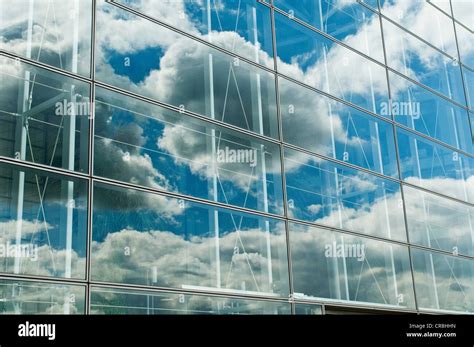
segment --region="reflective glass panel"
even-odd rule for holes
[[[92,0],[73,0],[69,1],[53,0],[17,0],[13,3],[8,0],[0,0],[0,49],[71,72],[89,76],[90,72],[91,52]]]
[[[329,230],[290,223],[290,239],[295,297],[300,298],[323,298],[341,301],[369,302],[375,305],[388,305],[409,308],[414,308],[414,295],[407,247],[386,242],[339,233]]]
[[[90,108],[90,89],[88,84],[8,58],[0,56],[0,155],[61,168],[83,172],[88,172],[88,143]]]
[[[397,183],[298,152],[291,150],[285,149],[285,158],[286,179],[289,215],[294,218],[329,226],[402,241],[406,241],[400,185]]]
[[[47,174],[38,170],[22,169],[6,164],[0,164],[0,244],[1,272],[19,274],[24,274],[71,278],[85,278],[85,267],[87,231],[87,181],[69,178],[56,174]]]
[[[286,235],[283,221],[265,218],[160,195],[97,184],[94,188],[94,204],[91,279],[99,281],[113,282],[209,291],[244,293],[272,296],[288,295],[288,275],[286,245]]]
[[[267,136],[278,137],[276,107],[275,76],[271,73],[261,69],[159,25],[132,14],[113,5],[100,2],[97,15],[96,76],[101,81],[144,96],[149,97],[185,110],[193,112]],[[153,33],[146,36],[142,33]]]
[[[474,256],[474,207],[433,194],[422,191],[405,185],[403,188],[406,207],[408,229],[410,234],[410,242],[428,247],[444,250],[456,254],[462,254],[470,256]]]
[[[185,0],[161,1],[159,7],[154,0],[114,0],[114,2],[125,5],[150,17],[166,23],[225,49],[273,69],[273,56],[270,9],[254,0],[211,0],[204,1],[196,0]]]
[[[474,289],[472,285],[472,280],[474,277],[474,262],[471,260],[422,250],[416,249],[412,249],[412,258],[414,270],[414,278],[417,297],[417,302],[420,309],[435,309],[465,312],[474,312]]]
[[[48,314],[85,314],[85,287],[83,286],[58,283],[23,281],[8,279],[0,279],[0,314],[24,314],[28,315],[39,314],[43,315]]]
[[[457,39],[459,43],[459,48],[460,58],[462,63],[468,66],[472,69],[474,69],[474,33],[470,30],[463,26],[456,23],[456,29]],[[474,28],[474,23],[473,26]]]
[[[322,315],[322,307],[318,305],[308,304],[303,304],[297,303],[299,304],[295,304],[295,314],[298,315]]]
[[[468,105],[471,110],[474,110],[474,70],[471,70],[465,67],[462,68],[463,71],[465,88],[466,88],[467,102]]]
[[[393,129],[392,124],[384,121],[322,95],[318,93],[282,78],[279,78],[280,103],[282,120],[282,131],[284,141],[311,151],[391,176],[398,176]]]
[[[291,312],[289,303],[218,297],[196,295],[181,293],[171,293],[151,291],[136,291],[124,289],[113,289],[109,288],[93,287],[91,291],[91,314],[123,314],[154,315],[178,315],[182,314],[213,315],[215,314],[220,315],[290,314]]]
[[[473,143],[471,138],[468,119],[466,110],[459,107],[441,97],[410,81],[393,72],[389,71],[389,78],[391,90],[392,100],[388,108],[393,116],[395,121],[424,134],[444,142],[452,146],[468,152],[474,153]]]
[[[379,113],[379,105],[383,102],[388,100],[387,82],[385,69],[381,66],[343,46],[294,21],[279,13],[275,13],[276,38],[278,55],[278,71],[284,74],[311,86],[357,105],[375,113]]]
[[[467,27],[472,31],[474,31],[474,3],[468,0],[452,0],[451,2],[455,19]]]
[[[96,95],[95,137],[94,150],[95,155],[94,174],[147,187],[181,193],[233,205],[274,213],[282,213],[282,192],[280,154],[278,145],[222,128],[189,116],[103,89],[98,88]]]
[[[433,4],[425,0],[390,0],[384,2],[382,9],[383,14],[400,25],[407,30],[421,38],[440,50],[444,51],[452,57],[457,57],[457,51],[453,24],[452,19],[438,9],[437,5],[445,9],[450,13],[450,6],[448,1],[444,6],[437,3]],[[394,37],[385,35],[384,39],[387,41]]]
[[[449,196],[462,200],[470,202],[474,202],[474,158],[469,157],[416,135],[404,130],[397,129],[397,134],[400,158],[401,174],[403,180],[409,183]]]
[[[439,10],[440,10],[449,16],[451,16],[451,11],[450,0],[427,0],[427,1]],[[457,1],[459,0],[455,0],[453,1]],[[385,0],[380,0],[383,1]]]
[[[458,61],[448,57],[392,23],[384,19],[383,24],[384,37],[387,56],[387,62],[388,66],[419,82],[460,103],[464,104],[465,100],[462,85],[462,81],[460,69]],[[430,16],[425,19],[431,20]]]
[[[383,63],[383,52],[379,16],[356,1],[304,0],[275,0],[274,5],[287,13],[291,16],[301,20],[343,42],[349,46]]]

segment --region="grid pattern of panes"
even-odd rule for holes
[[[469,0],[384,0],[346,1],[324,0],[21,0],[0,0],[0,313],[181,314],[321,314],[326,304],[411,312],[474,312],[474,3]]]

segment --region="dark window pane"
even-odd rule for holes
[[[226,315],[285,314],[290,314],[291,312],[289,303],[218,297],[194,295],[183,293],[173,293],[150,291],[136,291],[124,289],[113,289],[109,288],[93,287],[91,293],[91,310],[92,314],[118,314],[163,315],[190,314],[205,315],[222,314]]]

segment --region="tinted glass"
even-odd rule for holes
[[[0,48],[18,55],[75,73],[88,76],[90,72],[92,0],[74,0],[70,1],[52,0],[38,0],[34,1],[24,0],[16,0],[13,7],[9,0],[0,0]]]
[[[288,274],[286,248],[286,236],[283,221],[276,220],[213,207],[184,200],[97,184],[94,188],[94,210],[92,256],[92,280],[101,281],[198,290],[250,293],[269,296],[284,296],[288,294]]]
[[[23,274],[71,278],[85,278],[87,228],[87,185],[86,181],[28,169],[21,169],[10,165],[0,164],[0,245],[1,271],[6,273]]]
[[[195,119],[183,114],[102,89],[97,89],[94,151],[95,155],[94,174],[151,188],[181,193],[233,205],[274,213],[282,213],[282,191],[280,157],[279,149],[277,145],[248,136]]]
[[[82,172],[88,172],[88,143],[90,108],[90,90],[88,84],[26,64],[1,56],[0,58],[0,155],[41,164]]]
[[[366,234],[405,241],[406,236],[403,218],[403,207],[399,184],[369,174],[290,150],[285,150],[285,161],[288,207],[289,215],[294,218],[343,229],[360,232]]]

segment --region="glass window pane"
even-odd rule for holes
[[[285,162],[288,205],[289,215],[294,218],[329,226],[402,241],[406,241],[406,237],[400,188],[400,184],[336,164],[292,150],[285,149]]]
[[[91,314],[123,314],[156,315],[196,314],[199,315],[231,315],[290,314],[291,312],[289,303],[276,302],[205,296],[182,293],[171,293],[151,291],[136,291],[124,289],[113,289],[109,288],[93,287],[91,291]]]
[[[410,242],[424,246],[470,256],[474,256],[474,209],[472,206],[448,199],[407,186],[403,187],[406,208],[408,229],[410,234]]]
[[[474,263],[472,260],[416,249],[412,249],[412,258],[414,270],[414,278],[417,297],[417,302],[420,309],[427,309],[444,310],[466,312],[474,312],[474,292],[472,284],[472,280],[474,277]]]
[[[0,314],[20,314],[25,315],[39,314],[43,315],[48,314],[85,314],[85,287],[83,286],[58,283],[25,281],[10,279],[0,279]]]
[[[388,66],[409,77],[433,89],[459,103],[464,104],[465,100],[463,89],[460,69],[458,61],[447,56],[441,53],[432,47],[388,21],[384,19],[383,24],[384,38],[386,43],[387,59]]]
[[[285,227],[283,221],[260,217],[164,196],[98,184],[94,188],[94,204],[92,258],[92,280],[211,291],[239,292],[270,296],[286,296],[288,292],[288,276]]]
[[[355,1],[350,1],[338,2],[327,0],[275,0],[274,5],[292,16],[305,22],[343,42],[349,46],[383,63],[383,56],[382,41],[379,18],[377,14]]]
[[[397,135],[400,159],[401,175],[403,180],[409,183],[449,196],[462,200],[470,202],[474,202],[474,159],[469,157],[404,130],[397,129]]]
[[[311,151],[391,176],[398,176],[393,129],[392,124],[350,107],[282,78],[279,78],[280,103],[283,127],[282,131],[284,141]]]
[[[186,0],[161,1],[160,6],[156,6],[156,2],[148,0],[113,0],[117,3],[125,5],[150,17],[166,23],[225,49],[273,69],[273,54],[270,12],[269,8],[253,0],[214,0],[210,1]]]
[[[88,84],[8,58],[0,56],[0,155],[61,168],[83,172],[88,172],[88,143],[90,108],[90,89]]]
[[[446,14],[446,15],[451,16],[451,11],[450,0],[429,0],[426,2],[428,2],[433,5],[433,6],[439,10],[440,10]],[[454,0],[453,2],[459,2],[458,0]]]
[[[450,13],[450,8],[449,1],[444,4],[439,1],[413,0],[393,0],[389,1],[385,1],[381,12],[407,30],[421,38],[440,50],[444,51],[452,57],[457,57],[457,51],[453,24],[452,19],[438,9],[436,5]],[[392,36],[385,38],[386,42]]]
[[[74,0],[70,1],[52,0],[38,0],[34,1],[24,0],[18,0],[13,3],[7,0],[0,0],[0,49],[65,70],[87,76],[90,75],[92,11],[92,0]]]
[[[414,295],[407,247],[371,239],[353,236],[319,228],[290,223],[290,237],[295,297],[300,298],[323,298],[335,300],[362,302],[408,308],[414,308]]]
[[[187,111],[196,113],[260,134],[278,138],[278,126],[276,108],[275,78],[273,74],[236,58],[230,56],[199,42],[109,4],[99,3],[97,31],[96,77],[101,81],[144,96],[149,97]],[[143,32],[153,33],[153,35],[143,35]],[[129,28],[135,28],[132,33]]]
[[[444,142],[452,146],[468,152],[474,152],[473,144],[470,133],[467,112],[463,109],[395,73],[389,71],[389,76],[392,98],[390,110],[393,116],[395,121],[417,131]]]
[[[456,23],[456,29],[457,39],[459,43],[459,48],[460,58],[462,63],[468,66],[472,69],[474,69],[474,46],[473,41],[474,37],[474,33],[463,26]],[[471,10],[474,11],[474,8]],[[473,26],[474,29],[474,23]]]
[[[374,10],[378,11],[378,1],[376,0],[361,0],[361,2],[372,8]]]
[[[87,237],[87,181],[54,174],[47,174],[38,170],[21,169],[11,165],[0,164],[0,258],[2,258],[1,272],[10,273],[72,278],[85,278],[86,243]]]
[[[468,0],[452,0],[451,2],[455,19],[461,23],[466,26],[472,31],[474,31],[474,3]]]
[[[302,304],[298,303],[296,304],[295,305],[295,314],[298,315],[322,315],[322,306],[318,305],[308,304]]]
[[[467,103],[470,109],[474,111],[474,70],[471,70],[465,67],[463,67],[464,83],[466,90],[467,99]]]
[[[170,110],[103,89],[98,88],[96,98],[95,140],[94,147],[95,159],[94,174],[152,188],[181,193],[233,205],[250,208],[272,213],[282,213],[282,192],[280,154],[278,145],[222,128]]]
[[[311,30],[279,13],[275,13],[276,38],[278,55],[278,68],[279,72],[291,77],[313,87],[355,104],[375,113],[379,113],[379,104],[388,101],[388,95],[386,73],[383,67]]]

